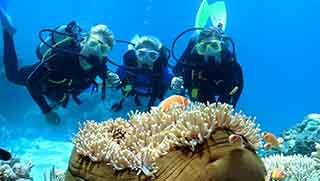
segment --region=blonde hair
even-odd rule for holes
[[[161,41],[157,38],[153,36],[141,36],[141,37],[137,35],[135,35],[133,39],[132,38],[131,42],[136,45],[133,47],[131,47],[131,49],[133,48],[138,49],[144,46],[145,45],[152,47],[154,49],[159,51],[162,47],[162,45]],[[129,48],[130,50],[130,47]]]
[[[103,41],[109,45],[111,49],[113,47],[115,43],[114,34],[112,32],[106,25],[102,24],[97,24],[99,25],[93,26],[90,30],[89,35],[92,36],[92,35],[99,36],[101,37]]]

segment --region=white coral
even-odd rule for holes
[[[270,177],[272,171],[276,169],[279,169],[283,171],[286,175],[285,181],[319,181],[320,179],[320,175],[319,164],[311,158],[306,156],[300,155],[285,156],[281,155],[276,155],[268,157],[262,159],[265,165],[268,172],[268,177]]]
[[[316,152],[313,152],[312,154],[312,158],[320,164],[320,143],[315,143]]]
[[[7,181],[16,180],[18,178],[16,174],[14,173],[12,169],[8,164],[3,164],[5,165],[1,165],[0,168],[0,180],[3,181]]]
[[[31,167],[32,169],[33,165],[31,161],[28,162],[24,164],[19,163],[15,163],[12,167],[13,172],[18,176],[16,177],[23,178],[28,178],[30,177],[29,173],[31,172]]]
[[[33,166],[32,162],[30,161],[26,163],[22,164],[19,160],[15,159],[11,159],[13,160],[4,161],[0,161],[0,181],[29,181],[33,180],[31,176],[30,175],[31,169]]]

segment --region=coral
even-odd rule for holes
[[[283,148],[282,150],[283,154],[288,155],[296,154],[309,155],[314,151],[314,143],[320,140],[320,115],[318,114],[310,114],[305,117],[304,121],[293,128],[287,130],[283,132],[281,136],[284,140]]]
[[[0,171],[0,180],[4,180],[4,181],[8,180],[12,180],[16,179],[16,176],[11,167],[7,164],[3,164],[2,166],[1,164]]]
[[[59,171],[55,170],[55,169],[54,165],[50,170],[49,172],[49,176],[48,177],[46,173],[43,174],[44,178],[44,181],[64,181],[65,173],[64,171]]]
[[[268,172],[266,180],[270,180],[271,172],[276,169],[284,171],[284,172],[286,176],[284,180],[285,181],[319,181],[320,179],[320,170],[319,166],[320,166],[316,161],[311,158],[306,156],[300,155],[285,156],[280,154],[281,155],[276,155],[268,157],[262,159],[265,164],[266,168]]]
[[[28,162],[24,164],[20,163],[20,161],[16,159],[11,159],[13,160],[5,161],[0,161],[0,180],[3,181],[23,181],[21,180],[27,181],[31,181],[33,180],[30,174],[31,169],[33,166],[31,162]]]
[[[312,153],[312,158],[314,158],[314,160],[318,162],[320,165],[320,143],[316,143],[315,145],[316,151]]]
[[[187,109],[177,106],[166,112],[164,112],[157,108],[153,108],[150,112],[140,113],[142,112],[130,112],[128,121],[121,118],[114,120],[109,120],[101,123],[97,123],[93,121],[86,122],[76,135],[73,141],[77,153],[81,155],[89,157],[94,162],[105,162],[113,166],[114,170],[120,170],[129,169],[149,176],[155,174],[158,169],[156,163],[156,159],[167,154],[170,151],[180,148],[188,148],[192,151],[194,151],[217,130],[228,130],[233,133],[241,135],[246,138],[250,146],[254,149],[259,148],[261,139],[259,132],[260,132],[259,125],[255,124],[255,119],[250,118],[241,113],[235,113],[231,105],[216,103],[208,105],[200,103],[195,103]]]

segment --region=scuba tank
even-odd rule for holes
[[[42,29],[39,33],[39,37],[41,41],[41,42],[37,47],[36,52],[37,56],[41,62],[45,61],[47,57],[51,55],[52,51],[68,46],[77,46],[80,44],[81,36],[81,32],[82,30],[75,21],[72,21],[68,24],[59,26],[54,29]],[[43,34],[44,33],[48,33],[46,37],[44,39]]]

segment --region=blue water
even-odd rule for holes
[[[7,1],[5,0],[0,0],[0,6],[1,8],[6,9],[7,7]]]
[[[320,80],[318,71],[320,64],[318,53],[320,37],[319,35],[320,29],[319,13],[320,1],[316,0],[302,1],[295,0],[285,1],[272,0],[266,1],[253,1],[249,0],[235,1],[227,0],[228,19],[227,32],[236,42],[238,60],[243,67],[245,86],[237,108],[243,110],[246,114],[256,116],[263,129],[278,133],[301,121],[308,113],[319,112],[320,95],[319,90]],[[151,34],[160,38],[169,48],[175,36],[185,29],[193,26],[196,12],[200,4],[200,0],[141,0],[137,1],[127,0],[90,0],[31,0],[27,1],[11,0],[5,5],[18,31],[15,38],[17,51],[22,65],[30,64],[36,61],[35,48],[39,41],[37,34],[41,28],[52,27],[66,23],[71,20],[77,20],[86,30],[96,23],[105,23],[112,29],[117,39],[124,39],[129,40],[136,34]],[[51,141],[69,141],[77,127],[77,121],[86,118],[91,119],[111,116],[106,108],[111,103],[107,101],[103,104],[96,98],[80,108],[73,106],[71,111],[64,114],[64,121],[60,127],[53,128],[45,122],[39,114],[39,110],[32,101],[25,89],[11,84],[5,80],[2,70],[2,63],[0,63],[0,117],[0,123],[5,126],[11,133],[10,135],[22,135],[27,138],[36,138],[40,136]],[[122,54],[126,49],[126,45],[118,44],[110,57],[120,63]],[[182,51],[189,37],[178,42],[177,53]],[[108,96],[115,97],[109,91]],[[91,108],[90,113],[83,113]]]

